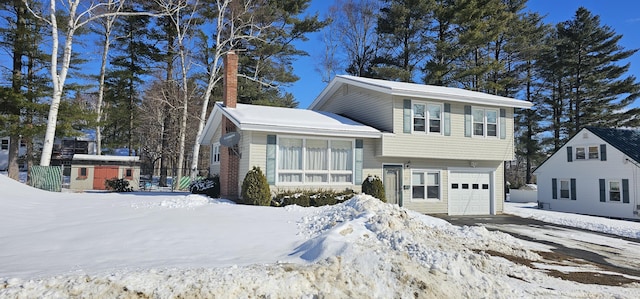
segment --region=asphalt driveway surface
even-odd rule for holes
[[[628,283],[640,283],[640,240],[585,230],[577,228],[548,223],[532,219],[505,214],[492,216],[459,216],[435,215],[457,226],[482,226],[491,231],[500,231],[511,235],[525,242],[532,242],[534,248],[541,248],[538,252],[544,259],[544,263],[536,262],[521,261],[511,257],[501,256],[515,262],[546,271],[551,275],[584,283],[592,283],[610,285],[620,285]]]

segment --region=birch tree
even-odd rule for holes
[[[103,39],[102,44],[103,47],[101,59],[101,64],[99,76],[99,82],[96,109],[97,116],[96,137],[96,151],[97,155],[102,155],[102,129],[101,125],[105,83],[106,69],[108,59],[108,55],[111,44],[111,36],[114,24],[116,20],[118,11],[120,13],[126,2],[125,0],[110,0],[106,3],[105,8],[106,12],[115,12],[116,14],[104,17],[100,21],[103,30],[101,33]]]
[[[195,15],[200,4],[199,0],[190,1],[188,0],[156,0],[156,2],[167,15],[175,32],[175,41],[177,44],[178,54],[180,59],[181,83],[180,88],[181,90],[180,94],[182,98],[181,107],[182,111],[179,129],[178,160],[177,167],[182,168],[184,164],[186,135],[187,126],[188,110],[190,94],[188,80],[188,71],[190,68],[190,64],[187,60],[186,41],[195,19]],[[177,173],[177,182],[180,182],[183,174],[183,170],[179,169]],[[187,16],[183,17],[185,11]]]
[[[118,15],[127,14],[123,12],[104,12],[102,9],[110,3],[117,3],[124,0],[108,0],[108,2],[73,0],[49,0],[49,9],[40,14],[32,9],[27,1],[23,0],[26,5],[28,10],[37,18],[43,21],[50,26],[51,32],[51,56],[50,73],[53,91],[47,121],[47,128],[45,134],[40,165],[49,167],[51,159],[59,109],[72,56],[74,37],[77,30],[98,19],[111,16]],[[59,29],[57,3],[58,1],[62,2],[63,11],[59,11],[65,14],[66,19],[66,23],[63,30]],[[158,15],[151,13],[145,12],[139,13],[127,13],[130,15]],[[60,35],[62,35],[62,56],[59,58]],[[61,63],[58,62],[61,57]]]
[[[201,108],[196,136],[196,141],[193,148],[192,161],[190,168],[190,176],[192,180],[196,178],[197,172],[198,160],[200,149],[200,139],[202,135],[205,124],[211,95],[215,86],[221,79],[220,73],[222,57],[230,50],[238,48],[237,46],[244,40],[256,38],[260,32],[260,28],[254,25],[253,18],[251,11],[257,1],[246,0],[244,1],[220,0],[215,0],[212,6],[214,14],[213,20],[215,23],[215,28],[211,34],[213,41],[213,49],[210,61],[206,61],[207,65],[208,78]]]

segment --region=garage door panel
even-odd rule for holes
[[[449,215],[486,215],[490,214],[490,198],[491,192],[490,177],[489,173],[455,172],[450,173]]]

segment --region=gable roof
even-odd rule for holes
[[[615,129],[607,128],[587,127],[586,129],[626,155],[637,162],[640,162],[640,130],[628,129]]]
[[[309,107],[309,109],[314,109],[326,101],[342,86],[346,84],[352,85],[379,92],[391,95],[440,100],[473,104],[495,105],[495,106],[519,108],[529,108],[533,105],[531,102],[505,97],[499,96],[457,88],[411,83],[391,81],[346,75],[339,75],[333,78],[333,79]]]
[[[242,130],[297,134],[347,137],[380,138],[382,133],[378,130],[334,113],[301,109],[265,106],[242,104],[237,104],[236,108],[227,108],[221,102],[217,102],[207,122],[203,135],[199,141],[206,146],[213,136],[215,129],[221,124],[222,114],[233,122],[235,126]]]
[[[624,154],[638,163],[640,163],[640,130],[626,129],[600,128],[596,127],[585,127],[569,139],[569,141],[573,139],[583,131],[586,130],[591,132],[598,137]],[[532,173],[535,173],[553,156],[564,148],[564,144],[562,147],[549,156],[541,163],[536,168]]]

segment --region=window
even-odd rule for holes
[[[473,136],[479,136],[498,137],[498,110],[482,109],[473,109],[472,115],[473,121]]]
[[[215,143],[211,148],[211,162],[212,164],[216,164],[220,163],[220,145],[219,143]]]
[[[568,180],[560,180],[560,198],[563,199],[569,199],[570,197],[570,181]]]
[[[589,146],[589,159],[599,159],[599,147],[597,146]]]
[[[436,105],[430,104],[429,106],[428,104],[429,118],[429,132],[434,133],[440,133],[441,131],[441,112],[442,110],[440,105]]]
[[[78,178],[81,179],[86,179],[87,177],[87,168],[85,167],[82,167],[78,168]]]
[[[125,178],[128,179],[132,179],[133,177],[133,169],[129,168],[125,169]]]
[[[420,171],[414,170],[412,173],[412,199],[440,199],[440,173],[436,171]]]
[[[425,105],[421,104],[414,104],[413,107],[413,125],[414,123],[413,130],[415,131],[426,132],[426,116]]]
[[[609,197],[609,201],[618,202],[622,201],[621,200],[621,185],[620,181],[609,181],[609,193],[608,191]]]
[[[9,140],[7,139],[3,139],[2,141],[1,139],[0,149],[3,150],[8,150],[9,146]]]
[[[437,104],[413,103],[413,131],[417,132],[442,133],[442,106]]]
[[[583,147],[576,147],[576,160],[584,160],[586,156],[585,153],[585,148]]]
[[[335,140],[313,139],[291,138],[280,138],[278,144],[278,174],[277,178],[279,183],[346,183],[351,184],[353,181],[354,157],[353,140]]]
[[[576,146],[575,149],[576,153],[575,154],[575,159],[578,160],[592,160],[590,159],[599,160],[600,158],[600,152],[599,154],[600,147],[596,145],[597,146]]]

